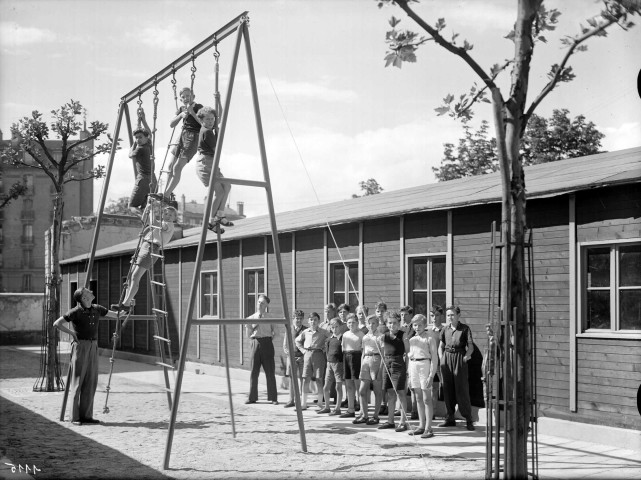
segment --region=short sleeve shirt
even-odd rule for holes
[[[99,320],[101,316],[105,316],[108,312],[106,308],[100,305],[92,304],[90,308],[85,308],[81,305],[77,305],[62,316],[66,321],[72,323],[75,331],[79,340],[92,340],[97,339]]]
[[[342,344],[343,352],[362,351],[362,340],[364,336],[363,332],[357,329],[357,333],[353,333],[350,331],[345,332],[342,336]]]
[[[201,128],[201,124],[189,113],[183,120],[183,128],[190,131],[199,132]],[[188,110],[187,106],[182,105],[177,111],[176,116]],[[203,106],[197,103],[193,103],[193,111],[198,112]]]
[[[148,141],[146,144],[138,146],[131,151],[129,156],[134,160],[136,173],[137,175],[141,175],[149,177],[152,175],[151,154],[151,149]]]

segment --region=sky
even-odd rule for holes
[[[461,123],[433,111],[447,94],[463,95],[478,78],[462,60],[430,41],[419,49],[417,63],[385,68],[386,36],[391,15],[400,19],[399,28],[419,29],[398,7],[377,8],[376,0],[265,0],[243,1],[217,0],[0,0],[0,128],[7,140],[12,123],[36,110],[47,113],[74,98],[86,107],[88,121],[99,120],[115,128],[119,99],[246,10],[250,12],[249,33],[275,208],[278,212],[347,199],[360,192],[359,182],[373,177],[387,191],[435,182],[432,167],[440,165],[444,142],[456,143],[462,132]],[[641,100],[636,88],[640,67],[641,24],[626,32],[615,26],[606,38],[591,38],[587,51],[573,56],[570,61],[577,79],[552,91],[535,112],[549,118],[554,108],[567,108],[573,117],[582,113],[606,135],[601,146],[608,151],[641,146]],[[485,70],[513,56],[513,43],[503,37],[513,28],[516,12],[514,0],[424,0],[414,8],[430,25],[444,17],[446,38],[455,32],[475,46],[470,54]],[[246,56],[241,50],[220,164],[225,177],[262,180],[258,143],[249,87]],[[546,33],[547,43],[536,46],[531,67],[529,99],[533,99],[545,84],[550,65],[560,62],[564,53],[558,39],[579,33],[579,24],[599,12],[600,4],[589,0],[559,0],[546,2],[547,7],[561,10],[557,31]],[[172,131],[168,124],[176,111],[171,85],[168,79],[159,86],[156,152],[156,165],[163,163]],[[106,193],[106,202],[130,195],[134,172],[125,148],[115,155],[111,180]],[[198,103],[214,106],[214,59],[210,50],[196,60],[195,95]],[[229,200],[233,209],[242,200],[248,217],[268,213],[264,189],[234,185]],[[188,164],[174,193],[202,203],[207,189],[197,180],[194,160]],[[220,92],[225,102],[235,35],[220,43]],[[475,122],[492,119],[490,105],[482,103],[475,108]],[[148,92],[141,97],[148,120],[153,116],[153,97]],[[176,74],[179,87],[190,85],[190,69],[184,68]],[[95,181],[94,209],[103,194],[104,180]],[[509,90],[509,78],[505,76],[499,81],[505,98]],[[108,156],[96,159],[98,164],[107,164]],[[129,106],[135,119],[136,103]],[[123,128],[118,136],[128,138]]]

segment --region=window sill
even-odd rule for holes
[[[605,339],[628,340],[641,340],[641,331],[637,332],[621,332],[603,331],[605,332],[588,331],[576,335],[577,338],[594,338]]]

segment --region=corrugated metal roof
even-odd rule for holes
[[[375,218],[394,216],[414,212],[459,208],[467,206],[499,202],[501,197],[500,173],[472,177],[386,192],[376,195],[345,200],[276,214],[276,221],[279,233],[320,227],[328,223],[333,225]],[[526,167],[525,176],[528,199],[542,198],[611,185],[641,182],[641,147]],[[269,215],[235,221],[235,227],[226,229],[224,241],[271,234]],[[170,249],[199,244],[201,227],[183,231],[184,238],[172,241],[165,248]],[[96,258],[133,252],[137,244],[137,239],[96,251]],[[89,258],[87,254],[66,259],[63,264],[75,262]],[[208,232],[207,242],[215,242],[215,234]]]

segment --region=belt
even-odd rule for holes
[[[403,357],[403,355],[385,355],[384,358],[389,359],[396,359],[400,358],[401,360]]]
[[[431,358],[410,358],[411,361],[420,361],[431,360]]]
[[[320,352],[323,350],[319,348],[307,348],[307,351],[314,352]]]
[[[263,336],[259,337],[255,336],[250,338],[258,340],[261,339],[270,339],[273,337],[269,336]]]
[[[376,353],[365,353],[361,356],[380,356],[380,354]]]
[[[458,348],[446,347],[445,350],[446,352],[451,353],[463,353],[467,350],[464,348]]]

